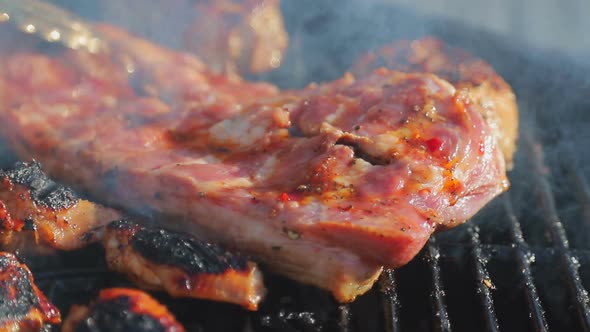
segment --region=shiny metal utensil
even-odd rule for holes
[[[2,23],[7,24],[11,24],[20,30],[28,34],[34,35],[50,43],[58,43],[68,48],[75,49],[85,50],[91,53],[97,53],[106,51],[107,45],[101,38],[100,33],[94,29],[90,23],[86,22],[81,18],[57,6],[41,0],[0,0],[0,29]]]

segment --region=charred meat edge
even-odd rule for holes
[[[28,267],[19,261],[13,254],[5,252],[0,252],[0,299],[0,330],[5,331],[41,331],[48,325],[53,325],[61,323],[61,316],[58,310],[46,297],[35,284],[33,276]]]
[[[122,332],[134,331],[155,332],[185,332],[184,328],[166,308],[149,295],[139,290],[124,288],[108,288],[100,291],[97,299],[87,306],[81,305],[76,305],[72,307],[62,327],[62,332],[93,332],[97,331]]]
[[[155,228],[145,227],[128,220],[112,221],[122,217],[119,212],[89,201],[80,199],[73,190],[51,180],[44,172],[39,162],[16,162],[12,168],[0,171],[0,234],[4,249],[24,250],[38,253],[45,250],[44,246],[63,250],[76,249],[95,242],[101,242],[106,252],[106,260],[111,269],[126,275],[137,284],[150,289],[163,289],[173,296],[202,298],[239,304],[254,311],[265,294],[261,273],[256,264],[237,254],[230,253],[218,245],[197,240],[187,235]],[[59,237],[57,232],[72,233],[71,237]],[[71,241],[77,241],[76,245],[72,245]]]

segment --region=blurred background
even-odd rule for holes
[[[445,18],[464,23],[470,26],[479,27],[534,48],[541,48],[557,50],[583,61],[590,55],[590,0],[426,0],[331,0],[327,1],[291,0],[280,0],[283,6],[291,7],[290,2],[298,3],[298,7],[310,7],[311,12],[323,7],[333,11],[335,4],[340,8],[352,4],[363,6],[378,3],[386,3],[413,10],[420,14]],[[186,11],[178,10],[187,4],[212,0],[168,0],[166,6],[157,6],[157,11],[149,4],[161,4],[163,0],[105,0],[101,1],[83,0],[50,0],[73,9],[84,9],[83,12],[94,12],[119,24],[143,18],[144,22],[150,23],[143,26],[143,31],[149,30],[149,35],[158,36],[160,30],[173,29],[189,18],[178,13],[191,14]],[[300,1],[306,6],[299,6]],[[306,13],[298,13],[297,15],[306,15]]]
[[[590,55],[590,1],[586,0],[489,0],[485,1],[477,0],[376,0],[410,8],[425,14],[449,18],[487,29],[496,33],[536,47],[559,50],[581,60]]]

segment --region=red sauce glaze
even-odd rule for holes
[[[443,141],[440,139],[435,137],[425,141],[425,144],[429,152],[433,153],[436,152],[441,151],[443,145]]]
[[[286,202],[291,200],[291,198],[288,193],[284,192],[280,194],[279,199],[282,202]]]

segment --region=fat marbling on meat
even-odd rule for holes
[[[51,174],[106,201],[140,213],[168,215],[166,227],[177,229],[245,251],[273,269],[292,278],[330,290],[339,301],[350,301],[370,288],[383,267],[399,267],[413,258],[437,228],[459,225],[508,187],[504,159],[492,131],[469,94],[435,75],[379,69],[358,79],[349,74],[333,82],[313,84],[302,90],[282,92],[270,84],[248,82],[211,73],[196,57],[167,50],[108,26],[102,31],[134,64],[134,71],[130,76],[110,59],[70,52],[52,56],[30,53],[16,53],[1,59],[0,87],[4,93],[1,113],[2,135],[21,157],[41,160]]]

